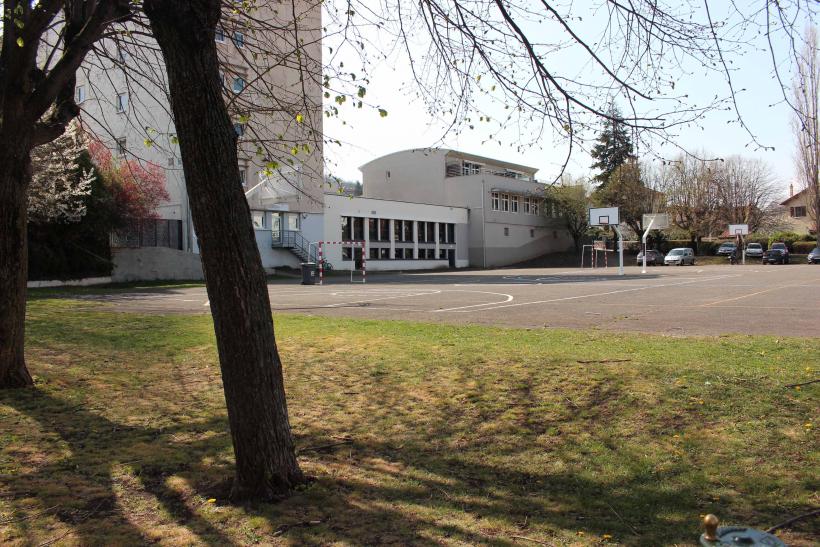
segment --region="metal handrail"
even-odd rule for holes
[[[302,235],[300,231],[294,230],[272,230],[272,248],[283,248],[298,249],[303,255],[307,257],[308,261],[315,262],[317,258],[317,251],[311,249],[311,242]]]

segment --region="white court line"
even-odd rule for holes
[[[504,308],[537,304],[549,303],[582,299],[645,290],[655,288],[667,287],[684,285],[704,281],[709,281],[733,277],[738,277],[742,274],[727,275],[689,281],[679,283],[659,284],[638,287],[627,289],[567,297],[536,301],[499,305],[481,308],[480,310],[456,310],[455,313],[469,313],[477,311],[484,311]]]
[[[510,302],[514,299],[514,296],[506,293],[497,293],[485,291],[474,291],[459,290],[455,291],[446,291],[449,292],[465,292],[472,293],[489,294],[506,297],[506,299],[502,301],[476,304],[456,307],[452,308],[431,310],[432,313],[451,311],[455,310],[499,304]]]
[[[402,295],[391,296],[372,299],[363,300],[339,303],[317,306],[304,306],[318,309],[338,307],[354,304],[374,302],[377,301],[393,299],[430,295],[441,293],[440,289],[432,292],[414,293]]]

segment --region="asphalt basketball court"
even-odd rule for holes
[[[735,333],[793,336],[820,336],[820,267],[801,264],[782,266],[739,266],[652,267],[644,275],[638,267],[626,267],[624,276],[617,275],[617,268],[577,269],[508,269],[456,272],[369,274],[366,284],[352,282],[344,273],[326,278],[323,286],[305,286],[297,279],[275,280],[268,285],[273,312],[316,314],[332,316],[538,328],[548,327],[597,328],[605,330],[650,332],[677,335],[709,335]],[[209,305],[204,287],[187,288],[149,288],[70,297],[101,302],[117,311],[159,313],[209,313]]]

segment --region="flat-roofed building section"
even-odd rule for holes
[[[476,267],[495,267],[518,263],[550,253],[571,250],[572,240],[554,209],[545,205],[544,198],[545,185],[536,179],[537,169],[531,167],[452,150],[435,148],[406,150],[381,157],[362,166],[364,197],[466,207],[469,211],[469,265]]]
[[[324,241],[333,242],[348,241],[365,242],[364,248],[348,245],[331,244],[323,246],[323,257],[337,270],[358,269],[362,251],[367,253],[367,270],[401,270],[455,268],[469,266],[468,245],[469,241],[468,222],[468,208],[420,203],[326,194],[324,209]]]

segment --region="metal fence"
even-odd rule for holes
[[[111,234],[111,248],[164,247],[181,250],[183,249],[182,220],[164,219],[137,219],[129,223],[126,227]]]

